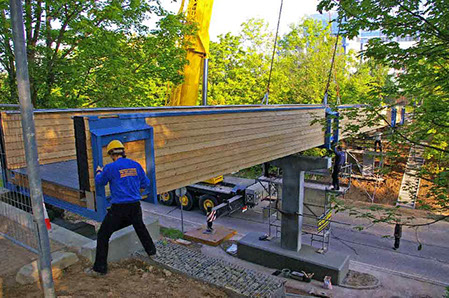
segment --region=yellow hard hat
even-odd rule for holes
[[[110,154],[112,150],[120,149],[123,150],[125,149],[124,145],[118,140],[112,140],[107,146],[107,150],[108,154]]]

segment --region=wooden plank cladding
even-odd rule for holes
[[[39,157],[40,164],[45,164],[76,159],[75,132],[73,118],[74,116],[97,115],[132,113],[157,113],[170,112],[177,113],[203,110],[203,107],[151,107],[149,108],[119,108],[97,109],[78,109],[56,110],[36,110],[34,114]],[[3,150],[6,156],[7,166],[8,169],[15,169],[25,167],[25,154],[23,146],[21,121],[20,112],[4,111],[0,113],[1,121],[1,125],[4,144]],[[216,106],[206,108],[210,110],[218,111],[231,109],[235,110],[251,108],[251,106]],[[279,106],[274,105],[272,106],[265,106],[265,108],[276,110]]]
[[[363,111],[363,108],[356,106],[352,107],[348,106],[341,106],[338,110],[340,114],[340,120],[339,125],[340,133],[339,138],[342,139],[346,138],[353,134],[351,127],[357,128],[356,131],[362,133],[375,130],[386,126],[387,124],[383,119],[377,122],[371,121],[367,121],[367,116],[365,111]],[[386,118],[391,117],[391,109],[386,108],[381,111],[381,115]],[[371,125],[366,125],[368,123]]]
[[[324,144],[324,132],[320,123],[311,124],[312,120],[325,118],[325,108],[321,106],[258,106],[256,107],[229,107],[218,110],[209,107],[176,113],[167,113],[142,115],[148,125],[152,126],[154,131],[154,142],[157,189],[159,193],[171,190],[213,177],[217,175],[226,174],[240,170],[244,168],[319,146]],[[125,142],[127,157],[139,161],[145,169],[145,148],[144,141]],[[94,191],[92,144],[87,117],[85,123],[88,164],[88,171],[90,191]],[[111,162],[103,146],[103,160],[105,164]]]

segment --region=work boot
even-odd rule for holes
[[[155,247],[154,249],[149,251],[149,252],[146,253],[151,257],[155,255],[156,255],[157,251]]]
[[[93,268],[88,268],[83,272],[87,275],[93,277],[100,277],[106,275],[106,273],[103,273],[95,271]]]

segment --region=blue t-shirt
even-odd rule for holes
[[[346,162],[345,157],[345,152],[343,151],[339,151],[336,149],[334,149],[334,153],[336,154],[335,165],[343,166],[345,163]]]
[[[146,175],[141,165],[135,161],[125,158],[119,158],[114,162],[106,165],[101,173],[97,174],[95,178],[95,183],[101,186],[105,186],[108,182],[110,184],[111,196],[111,204],[117,204],[130,203],[138,201],[141,199],[141,189],[145,189],[150,185],[150,181]]]

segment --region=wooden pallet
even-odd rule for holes
[[[215,225],[213,233],[209,234],[205,234],[204,231],[206,231],[206,226],[204,226],[188,231],[184,234],[184,239],[201,243],[211,246],[218,246],[224,241],[228,240],[238,233],[237,231],[221,226]]]

